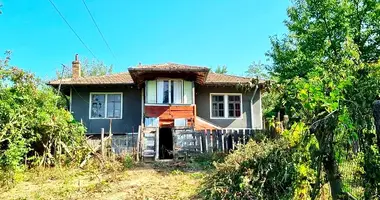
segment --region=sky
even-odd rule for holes
[[[252,62],[270,63],[265,54],[271,47],[269,37],[275,35],[281,36],[287,31],[283,22],[287,19],[286,10],[291,3],[287,0],[149,0],[85,0],[88,7],[115,56],[110,52],[87,12],[82,0],[52,0],[62,14],[80,37],[93,53],[95,57],[88,51],[66,24],[48,0],[0,0],[2,14],[0,16],[0,52],[12,51],[11,64],[34,73],[39,77],[45,80],[54,79],[57,70],[61,68],[61,64],[70,65],[75,54],[79,54],[79,58],[98,59],[109,65],[113,65],[114,72],[126,71],[128,67],[135,66],[139,63],[146,64],[154,64],[171,62],[191,65],[204,66],[212,68],[225,65],[229,74],[242,75]]]

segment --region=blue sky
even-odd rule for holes
[[[283,22],[286,18],[286,9],[291,3],[286,0],[161,0],[85,0],[88,6],[115,55],[116,59],[110,53],[93,23],[81,0],[53,0],[60,11],[97,58],[108,64],[113,64],[115,72],[125,71],[128,67],[136,65],[140,62],[144,64],[150,64],[170,62],[211,67],[213,68],[219,65],[226,65],[230,74],[242,75],[253,61],[267,63],[265,54],[270,48],[269,36],[286,34],[286,29]],[[13,51],[11,64],[32,72],[45,80],[54,78],[56,70],[60,68],[61,64],[70,64],[77,52],[81,58],[85,57],[92,59],[92,55],[80,42],[54,9],[48,0],[31,1],[27,0],[0,0],[3,5],[1,9],[3,13],[0,17],[0,53],[9,50]]]

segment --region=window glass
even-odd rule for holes
[[[164,82],[163,80],[163,102],[161,103],[168,104],[169,102],[169,81],[165,80]]]
[[[229,95],[228,98],[228,117],[236,117],[236,118],[241,116],[241,105],[240,96],[238,95]]]
[[[91,94],[91,109],[90,107],[91,113],[91,118],[121,118],[122,114],[122,109],[121,111],[122,104],[121,100],[122,96],[121,94]]]
[[[222,95],[212,95],[212,117],[224,117],[224,96]]]
[[[178,80],[172,80],[171,83],[171,97],[172,103],[176,104],[180,104],[182,103],[183,91],[183,86],[182,81]]]
[[[192,84],[191,82],[186,84],[187,88],[185,92],[184,91],[184,82],[181,80],[158,80],[157,83],[157,103],[162,104],[191,104],[192,102]],[[189,89],[189,83],[191,87]]]
[[[103,94],[94,94],[92,95],[91,108],[91,117],[94,118],[104,118],[105,116],[105,95]]]
[[[121,116],[121,95],[119,94],[108,94],[107,97],[107,117],[110,118],[120,118]]]
[[[184,89],[183,102],[186,104],[192,104],[193,102],[193,93],[192,95],[193,90],[192,88],[193,86],[191,81],[184,81],[184,87],[183,91]]]
[[[147,85],[145,89],[146,96],[145,101],[146,99],[146,103],[157,103],[156,100],[157,94],[156,96],[157,92],[157,85],[155,80],[149,80],[148,82],[147,80]]]

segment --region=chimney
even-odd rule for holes
[[[75,59],[72,63],[72,77],[73,79],[77,79],[81,77],[81,68],[80,63],[78,58],[78,54],[75,55]]]

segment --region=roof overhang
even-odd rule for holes
[[[202,85],[206,83],[206,80],[210,69],[206,68],[188,69],[172,69],[172,70],[156,68],[149,68],[151,69],[143,68],[136,67],[134,68],[130,68],[128,69],[131,76],[135,84],[139,86],[141,86],[147,80],[151,80],[159,78],[180,78],[185,80],[194,81],[197,83]]]

